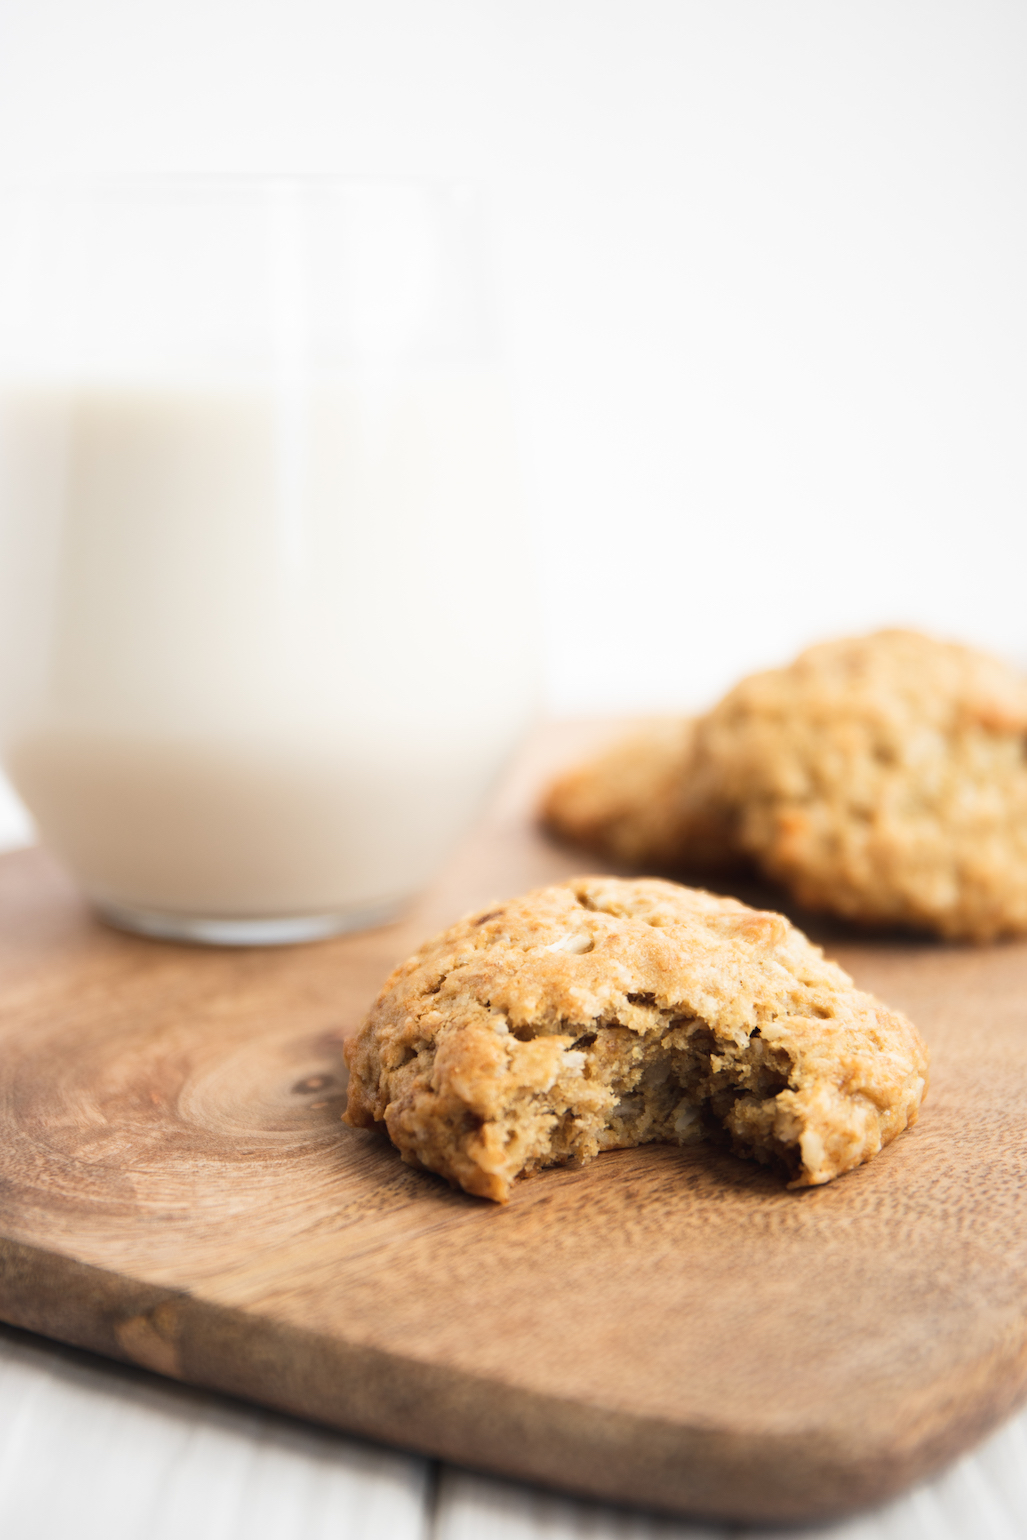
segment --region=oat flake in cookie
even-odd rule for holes
[[[351,1075],[346,1121],[357,1127],[383,1121],[406,1162],[438,1173],[471,1193],[506,1202],[514,1179],[549,1165],[585,1163],[601,1151],[656,1141],[690,1143],[710,1135],[727,1140],[736,1153],[784,1168],[793,1187],[822,1184],[867,1160],[916,1119],[927,1081],[927,1050],[913,1024],[866,995],[783,917],[664,881],[585,877],[542,889],[464,919],[427,943],[391,976],[347,1054]]]

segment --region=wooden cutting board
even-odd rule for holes
[[[828,946],[858,981],[916,1019],[934,1049],[933,1085],[919,1125],[869,1165],[824,1188],[788,1193],[774,1174],[711,1150],[662,1147],[608,1154],[580,1172],[551,1171],[520,1185],[506,1209],[466,1196],[404,1166],[385,1139],[341,1125],[345,1071],[341,1049],[389,968],[423,936],[468,908],[590,866],[533,833],[527,813],[541,775],[584,741],[567,731],[541,739],[445,877],[405,924],[315,945],[261,952],[193,949],[126,937],[96,924],[56,865],[37,851],[0,860],[0,1318],[171,1375],[449,1460],[611,1499],[738,1519],[801,1519],[883,1499],[965,1449],[1020,1404],[1027,1386],[1027,945],[969,949],[831,934]]]

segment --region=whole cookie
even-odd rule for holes
[[[930,929],[950,939],[986,940],[1027,930],[1027,680],[997,660],[969,648],[892,630],[812,647],[790,666],[751,677],[736,687],[697,727],[689,773],[691,797],[718,803],[727,839],[810,909],[827,910],[855,920]]]
[[[694,770],[697,723],[684,717],[661,717],[642,722],[591,759],[565,772],[548,787],[539,810],[541,823],[553,834],[618,863],[656,871],[710,875],[729,871],[739,865],[739,853],[733,842],[734,819],[719,797],[700,793]]]
[[[867,1160],[915,1120],[926,1087],[927,1051],[914,1026],[853,986],[851,980],[781,916],[659,880],[585,877],[537,891],[463,920],[427,943],[390,976],[359,1035],[346,1048],[351,1075],[346,1121],[357,1127],[383,1121],[406,1162],[438,1173],[474,1194],[506,1202],[513,1179],[549,1165],[583,1163],[602,1151],[656,1141],[690,1143],[709,1135],[727,1141],[738,1154],[783,1167],[793,1187],[821,1184]]]
[[[683,799],[693,756],[694,724],[688,719],[663,716],[642,723],[587,762],[564,773],[547,790],[540,811],[542,821],[553,833],[618,862],[666,870],[676,870],[695,838]]]

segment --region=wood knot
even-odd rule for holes
[[[182,1372],[178,1343],[179,1329],[178,1309],[173,1301],[164,1301],[148,1311],[114,1324],[114,1332],[119,1345],[128,1358],[138,1365],[173,1378],[182,1378]]]
[[[293,1093],[302,1095],[313,1094],[326,1089],[336,1083],[336,1077],[330,1074],[310,1075],[295,1083],[292,1088]]]

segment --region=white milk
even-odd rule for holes
[[[534,631],[502,396],[487,375],[455,372],[443,378],[317,385],[314,389],[8,391],[2,413],[0,505],[19,543],[3,563],[3,757],[45,838],[101,906],[230,919],[359,914],[391,905],[420,888],[473,814],[534,709]]]

